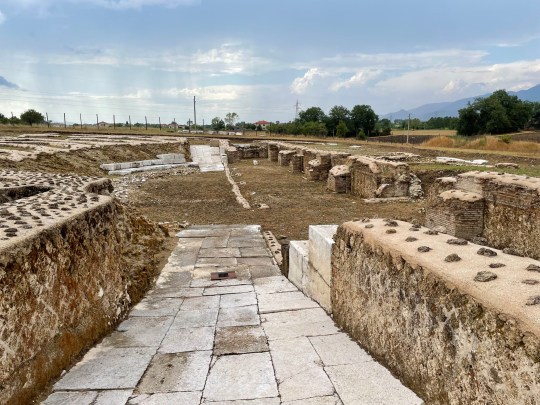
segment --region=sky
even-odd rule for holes
[[[369,104],[379,115],[428,103],[448,101],[485,94],[498,89],[518,91],[540,84],[540,2],[531,0],[410,0],[406,2],[399,0],[0,0],[0,113],[17,115],[30,108],[36,109],[54,121],[62,121],[64,112],[69,122],[94,122],[97,114],[100,121],[125,122],[130,115],[133,122],[170,122],[174,119],[181,124],[193,118],[193,96],[197,101],[198,124],[236,111],[241,121],[254,122],[260,120],[287,122],[294,119],[297,110],[317,106],[327,112],[334,104],[350,108],[358,104]]]

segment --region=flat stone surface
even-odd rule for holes
[[[202,404],[221,405],[280,405],[280,401],[279,396],[275,398],[262,398],[254,400],[247,400],[225,401],[206,401]]]
[[[282,402],[282,405],[343,405],[343,403],[336,394],[332,396],[318,397],[312,398],[293,401]],[[363,403],[358,403],[361,404]]]
[[[269,251],[264,247],[242,247],[238,250],[240,250],[241,257],[271,257],[271,255]]]
[[[310,342],[308,338],[303,337],[301,338],[273,341],[269,342],[273,362],[278,383],[278,387],[282,401],[288,401],[325,396],[330,396],[334,394],[334,388],[325,372],[321,361]]]
[[[391,375],[389,371],[377,363],[373,362],[363,363],[363,368],[356,365],[342,365],[325,367],[325,370],[344,404],[377,404],[400,405],[422,405],[423,401]]]
[[[198,258],[195,264],[195,268],[200,267],[206,268],[211,267],[227,267],[236,266],[238,263],[236,258],[232,258]]]
[[[207,296],[210,295],[235,294],[242,293],[253,292],[254,290],[252,285],[246,284],[247,285],[226,286],[210,287],[205,289],[203,295]]]
[[[348,364],[356,364],[373,361],[372,357],[361,348],[344,333],[339,333],[339,334],[323,336],[318,336],[308,337],[315,350],[323,362],[325,366],[341,365]]]
[[[184,298],[202,296],[204,290],[201,288],[193,288],[185,287],[187,288],[168,287],[163,288],[157,288],[150,292],[150,295],[155,297],[172,298]]]
[[[290,339],[305,336],[314,336],[329,335],[338,333],[339,331],[330,318],[321,308],[272,313],[261,315],[261,320],[263,328],[269,340]]]
[[[252,237],[230,237],[228,241],[228,247],[245,248],[249,247],[256,248],[254,247],[265,248],[267,244],[257,236]]]
[[[254,286],[256,294],[270,294],[277,293],[299,291],[285,276],[280,275],[270,277],[257,279],[253,281]]]
[[[252,280],[256,279],[277,276],[281,274],[279,267],[276,265],[249,265],[249,272]]]
[[[130,396],[131,396],[132,390],[109,390],[107,391],[85,391],[63,392],[56,392],[50,395],[45,401],[40,404],[44,405],[67,405],[71,404],[82,405],[125,405]]]
[[[159,353],[155,355],[147,370],[137,388],[137,391],[141,393],[159,393],[179,391],[202,391],[204,387],[210,364],[211,356],[212,351],[202,351],[198,352],[167,354]]]
[[[165,336],[158,350],[161,353],[172,353],[198,351],[209,350],[213,350],[215,327],[203,327],[201,328],[171,328]]]
[[[183,300],[178,298],[173,298],[147,297],[140,301],[131,311],[129,315],[132,316],[141,316],[145,317],[156,316],[158,317],[175,315],[179,310]]]
[[[268,344],[263,329],[259,326],[242,326],[238,327],[226,327],[217,329],[216,334],[214,348],[214,355],[218,356],[226,354],[240,354],[247,353],[268,351]]]
[[[231,308],[236,307],[253,305],[257,305],[257,298],[255,292],[249,292],[247,293],[229,294],[221,296],[220,305],[221,308]]]
[[[228,247],[229,235],[225,235],[223,236],[215,237],[211,237],[205,238],[203,242],[202,243],[201,248],[205,249],[212,248],[224,248]]]
[[[209,249],[200,249],[199,254],[199,258],[233,258],[240,257],[240,252],[239,248],[213,248]]]
[[[275,312],[313,308],[319,308],[318,304],[304,295],[303,293],[296,291],[287,292],[272,294],[262,294],[258,296],[259,306],[259,310],[261,314]]]
[[[203,395],[206,400],[215,401],[265,398],[278,396],[278,392],[271,359],[269,353],[254,353],[219,357],[211,369]]]
[[[257,312],[257,308],[256,304],[251,306],[247,306],[231,308],[221,308],[219,314],[217,325],[219,327],[244,326],[257,325],[261,324],[260,323],[259,316]]]
[[[63,377],[54,386],[54,391],[71,390],[103,390],[108,389],[112,390],[119,389],[135,388],[135,387],[155,352],[154,348],[111,348],[99,346],[90,350],[84,357],[82,361],[77,364]]]
[[[210,326],[215,326],[218,313],[218,308],[210,308],[208,309],[197,310],[189,311],[180,311],[176,317],[171,327],[172,328],[180,329],[181,328],[196,328]]]
[[[173,316],[167,317],[130,317],[118,326],[117,330],[103,340],[101,345],[105,346],[120,347],[158,347],[163,339],[173,321]]]
[[[221,287],[241,285],[250,285],[252,284],[251,280],[247,279],[243,279],[235,278],[237,279],[215,280],[215,281],[208,279],[193,279],[191,283],[191,287]],[[211,272],[215,272],[217,270],[212,267]]]
[[[141,394],[134,396],[128,401],[127,405],[165,405],[169,404],[180,405],[199,405],[200,403],[202,392],[172,392],[170,393]]]
[[[203,310],[215,308],[219,308],[220,300],[220,296],[202,296],[200,297],[188,298],[183,301],[180,311],[186,311]]]
[[[245,264],[251,266],[269,266],[276,265],[271,257],[241,257],[236,260],[238,260],[238,264]]]

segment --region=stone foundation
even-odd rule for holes
[[[281,150],[278,154],[278,164],[281,166],[289,166],[292,156],[296,153],[295,151],[287,150]]]
[[[291,157],[289,168],[289,172],[290,171],[293,173],[303,173],[304,169],[303,166],[304,156],[300,154],[296,154]]]
[[[407,197],[409,194],[409,184],[411,179],[409,166],[404,163],[388,162],[372,158],[361,156],[351,156],[348,161],[351,173],[351,193],[362,198],[372,198]]]
[[[344,165],[340,165],[338,166],[334,166],[330,171],[328,176],[327,185],[328,190],[338,193],[350,193],[351,189],[351,174],[348,166]]]
[[[453,237],[442,234],[425,234],[426,230],[400,221],[372,220],[368,223],[348,222],[338,228],[332,257],[332,307],[334,320],[377,359],[430,404],[539,404],[540,393],[540,298],[536,284],[540,282],[536,269],[540,262],[508,255],[498,251],[484,252],[479,245],[469,244],[463,246],[446,242]]]
[[[107,193],[111,188],[110,181],[80,177],[3,171],[0,175],[3,193],[15,186],[30,185],[46,187],[46,191],[0,205],[0,222],[2,226],[0,237],[0,334],[3,349],[0,353],[0,404],[26,404],[77,357],[80,353],[113,328],[130,307],[132,302],[140,299],[153,280],[156,269],[155,254],[161,250],[164,232],[143,218],[134,216],[108,196],[93,193]]]

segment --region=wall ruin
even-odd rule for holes
[[[114,327],[134,302],[140,299],[153,280],[157,264],[155,256],[162,248],[164,232],[144,219],[131,214],[107,194],[113,189],[108,179],[7,171],[1,171],[0,176],[0,189],[3,194],[18,187],[39,187],[45,191],[0,204],[0,340],[2,349],[0,353],[0,404],[26,404],[84,350]]]
[[[519,258],[403,222],[376,219],[363,222],[350,222],[339,226],[332,254],[332,308],[335,321],[377,359],[429,404],[538,404],[540,395],[540,297],[538,288],[540,263],[531,259]]]

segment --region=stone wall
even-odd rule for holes
[[[348,222],[338,228],[332,259],[332,308],[335,321],[367,350],[429,404],[540,404],[540,296],[538,288],[540,263],[530,259],[516,257],[494,250],[486,250],[479,246],[403,222],[373,219],[366,222]]]
[[[483,216],[480,223],[480,232],[474,231],[480,236],[484,237],[489,245],[501,249],[508,248],[521,255],[540,259],[540,233],[536,231],[540,226],[540,178],[492,172],[480,172],[474,171],[458,175],[454,182],[444,181],[439,180],[436,184],[445,183],[446,190],[440,193],[438,197],[429,197],[428,202],[426,216],[429,220],[429,226],[445,226],[448,232],[461,237],[467,237],[466,233],[459,235],[453,232],[459,228],[459,224],[455,226],[452,224],[458,217],[453,218],[450,225],[443,218],[451,217],[455,209],[454,199],[442,199],[443,194],[449,195],[448,187],[455,189],[457,193],[464,193],[470,196],[478,196],[483,202]]]
[[[107,193],[110,189],[110,181],[70,176],[9,172],[0,174],[4,191],[18,184],[33,184],[50,187],[48,191],[0,205],[0,222],[2,228],[0,238],[0,365],[0,404],[26,404],[81,353],[114,327],[134,302],[139,300],[152,282],[157,270],[155,256],[162,248],[164,232],[143,218],[132,214],[107,195],[99,195],[92,192]]]

